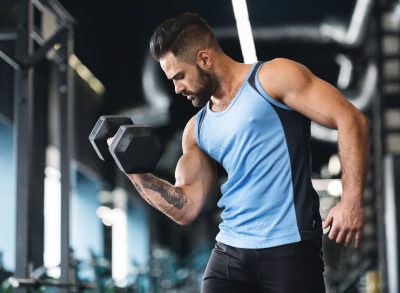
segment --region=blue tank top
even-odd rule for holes
[[[311,185],[310,120],[304,116],[272,98],[264,91],[258,80],[258,72],[263,63],[259,62],[253,65],[237,94],[224,111],[214,112],[210,110],[210,102],[196,114],[196,140],[199,147],[212,158],[223,166],[228,175],[227,181],[221,186],[221,197],[217,204],[222,210],[221,216],[222,220],[216,240],[238,248],[265,248],[297,242],[301,240],[316,238],[322,236],[322,223],[319,211],[319,197]]]

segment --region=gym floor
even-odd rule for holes
[[[0,274],[1,292],[53,289],[65,292],[84,290],[88,292],[199,292],[202,276],[217,234],[221,210],[217,208],[221,185],[228,177],[219,165],[217,186],[197,219],[189,226],[180,226],[147,204],[112,160],[104,161],[99,159],[88,138],[100,115],[120,115],[132,118],[135,125],[150,125],[160,147],[161,157],[153,173],[173,183],[176,163],[181,155],[181,139],[184,126],[197,110],[185,99],[175,94],[173,86],[149,54],[149,39],[155,27],[165,19],[188,11],[198,13],[209,22],[226,53],[236,60],[244,61],[231,1],[189,0],[142,1],[108,0],[71,1],[63,0],[0,0]],[[326,292],[382,292],[397,293],[399,276],[398,204],[400,159],[400,2],[396,0],[278,1],[261,1],[246,1],[258,60],[286,57],[304,64],[315,74],[337,87],[370,121],[371,147],[369,173],[364,194],[366,221],[361,249],[348,248],[323,238]],[[336,132],[312,123],[312,181],[320,199],[322,219],[340,198],[341,188],[341,168],[338,156]]]

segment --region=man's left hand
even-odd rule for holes
[[[340,202],[330,210],[323,224],[324,229],[331,226],[330,231],[328,236],[330,240],[335,240],[337,244],[344,242],[344,246],[348,246],[352,241],[355,235],[355,247],[358,248],[361,242],[361,238],[365,220],[365,211],[361,203],[355,203],[350,201],[346,201],[342,199]]]

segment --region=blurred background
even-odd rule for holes
[[[219,186],[226,180],[225,170],[218,168],[218,185],[198,218],[189,226],[179,226],[144,202],[113,161],[103,162],[99,160],[87,137],[100,115],[115,114],[130,116],[135,123],[152,125],[163,146],[163,152],[154,174],[173,182],[176,163],[181,154],[182,131],[187,121],[197,111],[183,96],[177,96],[171,83],[148,54],[149,40],[154,28],[165,19],[186,12],[197,12],[209,22],[226,53],[238,61],[245,61],[237,27],[245,23],[234,10],[232,1],[186,0],[133,1],[123,0],[0,0],[0,274],[1,292],[198,292],[205,266],[215,242],[221,211],[215,206],[220,196]],[[327,292],[399,292],[399,233],[400,151],[400,2],[396,0],[298,0],[271,1],[247,0],[247,8],[252,40],[241,41],[243,45],[253,43],[258,61],[286,57],[305,64],[317,75],[340,89],[349,100],[369,118],[371,140],[369,174],[364,195],[366,222],[361,249],[343,247],[324,238],[325,279]],[[337,146],[337,132],[312,123],[313,184],[320,197],[322,218],[341,199],[341,170]]]

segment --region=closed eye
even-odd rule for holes
[[[174,75],[171,79],[172,80],[180,80],[184,78],[184,73],[182,72],[178,72],[178,73]]]

